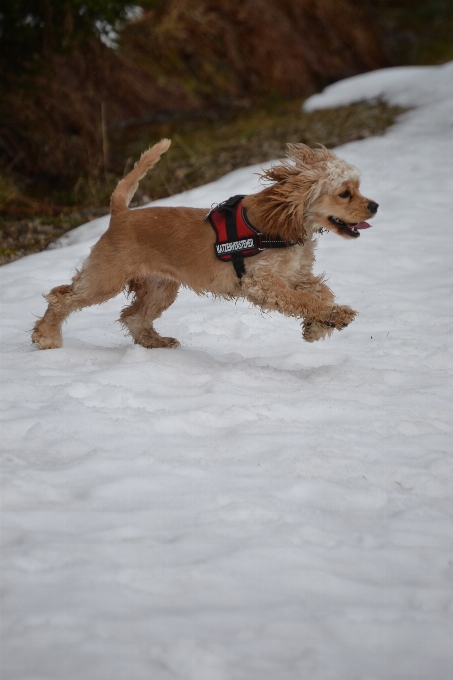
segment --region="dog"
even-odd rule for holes
[[[379,205],[359,192],[359,171],[323,147],[313,149],[303,144],[287,144],[287,158],[263,172],[264,188],[258,193],[241,197],[239,207],[250,238],[231,240],[226,244],[219,244],[219,234],[215,232],[212,211],[183,207],[153,207],[135,210],[128,208],[139,182],[169,148],[171,140],[163,139],[143,154],[131,172],[120,181],[112,195],[110,224],[70,284],[55,287],[45,297],[48,302],[47,312],[34,325],[32,341],[40,350],[62,347],[62,322],[74,311],[104,302],[125,290],[133,299],[121,312],[120,322],[136,343],[147,348],[179,346],[177,339],[160,336],[152,324],[175,301],[180,285],[185,286],[200,294],[209,293],[229,299],[243,298],[264,310],[273,310],[302,320],[303,339],[309,342],[320,340],[351,323],[357,313],[348,306],[336,304],[334,295],[321,276],[312,273],[316,235],[326,230],[348,239],[356,239],[369,224],[365,221],[376,214]],[[222,220],[222,211],[230,218],[234,209],[226,202],[217,208],[216,219]]]

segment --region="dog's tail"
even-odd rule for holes
[[[110,206],[110,211],[112,215],[128,210],[128,206],[138,187],[139,182],[145,175],[160,159],[161,155],[167,151],[171,143],[170,139],[163,139],[145,152],[144,152],[132,171],[124,178],[119,182],[111,197]]]

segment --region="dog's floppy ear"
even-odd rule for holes
[[[305,144],[300,143],[291,144],[287,144],[287,157],[294,162],[297,168],[305,168],[321,162],[325,162],[335,157],[335,155],[322,145],[315,149],[311,148]]]
[[[272,184],[248,199],[249,205],[253,207],[259,218],[259,228],[268,235],[281,236],[284,240],[303,243],[306,237],[306,231],[304,225],[304,213],[308,206],[319,194],[322,179],[325,175],[325,162],[337,157],[324,147],[313,149],[304,144],[287,144],[287,159],[261,173],[261,180],[273,182]]]
[[[272,166],[260,174],[260,178],[266,182],[274,182],[283,184],[288,182],[291,176],[297,174],[294,167],[290,165],[285,162],[281,164]]]
[[[304,225],[304,208],[305,198],[309,195],[312,185],[312,180],[304,175],[293,165],[284,161],[280,165],[273,166],[262,173],[261,180],[273,182],[259,193],[248,196],[248,204],[258,216],[258,222],[256,226],[267,235],[274,236],[280,236],[283,240],[288,241],[303,243],[306,236]]]

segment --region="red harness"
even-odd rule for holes
[[[245,208],[242,202],[244,195],[238,195],[230,198],[211,210],[206,216],[216,233],[215,253],[219,260],[226,262],[232,262],[239,279],[246,272],[244,258],[253,256],[258,254],[266,248],[276,248],[289,247],[296,244],[285,242],[279,236],[272,240],[266,238],[248,221]]]

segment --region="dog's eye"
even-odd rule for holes
[[[340,198],[350,198],[351,196],[351,192],[348,190],[346,190],[340,194],[339,195]]]

